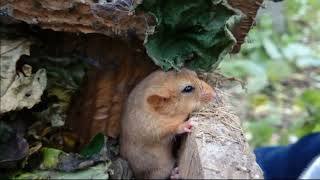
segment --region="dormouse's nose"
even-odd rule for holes
[[[216,94],[212,87],[203,81],[201,82],[202,86],[201,97],[201,101],[206,102],[207,102],[207,103],[211,101],[215,98]]]

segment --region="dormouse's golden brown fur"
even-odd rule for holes
[[[198,78],[195,72],[183,68],[180,72],[172,71],[167,72],[159,71],[154,72],[137,85],[130,94],[127,100],[121,124],[120,146],[121,156],[128,161],[133,171],[136,178],[152,178],[159,179],[168,178],[174,168],[175,160],[172,153],[172,139],[175,135],[187,132],[191,132],[192,125],[190,121],[185,121],[190,113],[205,104],[211,101],[215,95],[213,89],[203,81]]]

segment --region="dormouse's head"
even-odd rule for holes
[[[205,82],[201,80],[197,77],[196,73],[190,70],[184,68],[180,72],[174,71],[165,72],[159,71],[154,74],[151,81],[154,83],[148,89],[147,98],[146,96],[147,103],[154,111],[161,114],[174,115],[184,114],[188,114],[213,100],[215,97],[215,93],[212,87]]]

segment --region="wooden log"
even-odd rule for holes
[[[119,135],[120,127],[120,117],[122,112],[124,101],[134,86],[151,72],[155,70],[156,67],[146,54],[140,41],[134,41],[127,42],[97,34],[83,34],[77,35],[73,33],[66,33],[46,31],[41,34],[41,40],[45,46],[44,51],[51,56],[69,56],[74,54],[87,57],[94,64],[94,68],[90,68],[87,74],[83,84],[80,90],[80,94],[74,97],[69,110],[67,125],[73,129],[81,138],[84,143],[88,142],[95,135],[100,132],[115,138]]]
[[[182,143],[181,150],[179,154],[179,161],[178,165],[182,179],[252,179],[263,179],[262,171],[255,161],[255,156],[252,152],[245,138],[240,125],[239,119],[234,115],[221,111],[222,107],[214,107],[212,106],[203,111],[198,112],[194,115],[192,115],[191,120],[196,123],[193,132],[184,138]]]
[[[108,5],[100,4],[98,1],[90,0],[15,0],[5,0],[0,3],[2,7],[6,6],[8,15],[14,17],[15,19],[39,26],[44,29],[51,29],[57,31],[91,33],[97,33],[106,35],[110,37],[119,37],[123,39],[129,39],[133,34],[141,39],[144,39],[145,32],[147,28],[147,24],[148,16],[143,14],[132,14],[129,10],[141,2],[138,0],[132,0],[130,4],[122,10],[118,10]]]
[[[139,40],[144,40],[148,27],[154,25],[154,19],[149,15],[145,13],[134,13],[131,9],[138,5],[143,0],[132,0],[127,9],[118,10],[108,5],[99,4],[99,2],[95,0],[12,0],[5,0],[0,3],[1,9],[6,9],[7,14],[15,19],[39,26],[44,29],[51,29],[57,31],[91,33],[97,33],[106,35],[110,37],[114,37],[121,38],[126,40],[131,38],[131,36],[136,36]],[[241,46],[244,42],[245,37],[255,22],[255,17],[259,8],[262,4],[264,0],[228,0],[228,3],[234,8],[238,9],[243,12],[246,16],[239,24],[235,26],[232,32],[237,40],[237,43],[234,47],[232,52],[235,53],[239,52]]]
[[[1,6],[8,6],[9,15],[14,18],[32,24],[38,25],[44,29],[52,29],[57,31],[91,33],[96,33],[128,40],[133,35],[141,42],[128,43],[118,40],[91,35],[84,44],[84,54],[98,61],[103,65],[103,69],[90,72],[78,103],[73,105],[74,109],[70,113],[70,123],[86,141],[97,132],[104,131],[116,137],[118,125],[114,125],[121,113],[121,104],[132,87],[156,67],[141,49],[148,22],[145,14],[133,14],[121,11],[108,11],[93,9],[95,1],[87,0],[66,1],[62,0],[7,0],[0,3]],[[208,115],[194,115],[190,118],[197,124],[193,131],[183,142],[179,160],[180,174],[187,179],[194,178],[198,179],[207,178],[262,178],[262,174],[244,137],[238,119],[230,116],[214,116],[217,109],[212,108]],[[238,7],[248,16],[232,31],[239,42],[233,52],[238,52],[245,37],[254,22],[255,15],[263,0],[229,0],[230,6]],[[57,41],[56,48],[67,49],[79,43],[74,38]],[[119,63],[119,68],[112,71],[107,67]],[[109,117],[115,115],[113,119]]]
[[[236,25],[232,31],[237,40],[237,44],[233,47],[232,53],[238,53],[240,50],[241,46],[244,42],[247,35],[247,34],[252,27],[255,23],[256,16],[259,9],[262,5],[264,1],[265,0],[228,0],[229,4],[233,7],[238,9],[246,15],[246,16],[237,26]]]
[[[85,50],[86,55],[98,61],[102,66],[89,72],[80,93],[80,99],[76,98],[70,111],[68,118],[68,125],[74,129],[81,137],[84,143],[88,142],[93,136],[100,132],[102,132],[110,137],[117,138],[120,132],[120,120],[124,103],[129,93],[136,84],[157,68],[155,64],[150,60],[143,50],[142,44],[137,42],[133,42],[129,44],[119,40],[108,38],[104,36],[91,35],[87,35],[88,41],[83,45],[87,47]]]

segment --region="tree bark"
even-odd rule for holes
[[[129,39],[134,36],[143,41],[148,30],[148,26],[152,26],[154,20],[150,15],[143,13],[134,14],[129,10],[143,1],[141,0],[132,0],[132,4],[123,10],[118,10],[109,5],[108,6],[97,3],[92,0],[23,0],[6,0],[0,4],[1,7],[7,7],[5,11],[10,16],[28,23],[38,25],[44,29],[51,29],[57,31],[91,33],[97,33],[106,35],[112,37],[116,37],[124,39]],[[247,34],[255,22],[255,18],[258,10],[264,0],[228,0],[228,3],[233,7],[243,12],[246,17],[234,28],[233,33],[237,39],[237,43],[234,47],[232,52],[235,53],[239,52],[241,45],[244,41]]]
[[[207,111],[203,112],[198,112],[189,119],[196,123],[192,133],[185,137],[182,143],[178,167],[182,178],[189,179],[262,179],[263,177],[262,172],[255,160],[255,157],[250,148],[245,138],[240,125],[239,119],[234,115],[222,115],[222,113],[227,114],[231,112],[219,112],[218,108],[211,108]]]
[[[95,70],[89,72],[85,83],[81,91],[80,96],[76,97],[74,103],[71,107],[68,124],[77,131],[85,143],[98,132],[103,132],[112,137],[116,137],[119,133],[119,125],[123,102],[130,91],[138,82],[152,71],[157,68],[144,52],[143,43],[148,25],[153,21],[147,14],[133,14],[129,11],[117,11],[89,0],[76,0],[72,1],[58,0],[8,0],[0,3],[2,13],[27,23],[37,25],[44,29],[51,29],[56,31],[90,33],[97,33],[84,36],[85,42],[75,35],[67,36],[48,37],[49,48],[58,49],[68,55],[69,49],[81,43],[80,52],[99,62],[100,67]],[[191,117],[197,124],[193,131],[184,141],[179,162],[180,172],[183,178],[262,178],[261,170],[257,165],[253,154],[243,136],[238,118],[221,116],[216,117],[211,113],[216,111],[212,108],[208,116],[196,115]],[[243,11],[248,16],[232,31],[239,42],[234,48],[234,54],[238,51],[254,21],[257,11],[263,0],[229,0],[230,5]],[[136,5],[142,1],[133,1],[132,7]],[[58,37],[62,38],[60,40],[54,39]]]

